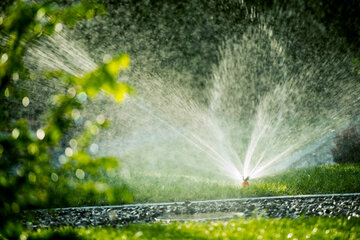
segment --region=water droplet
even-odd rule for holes
[[[20,240],[27,240],[28,237],[26,233],[22,233],[20,236]]]
[[[77,141],[75,139],[71,139],[69,142],[69,144],[71,147],[71,148],[75,149],[77,146]]]
[[[71,157],[73,154],[73,149],[69,147],[68,146],[65,150],[65,154],[67,157]]]
[[[61,164],[66,164],[68,162],[68,158],[64,155],[62,155],[64,154],[60,155],[58,159]]]
[[[81,117],[80,111],[78,109],[74,109],[74,111],[73,109],[71,114],[73,119],[76,120]]]
[[[21,177],[24,175],[24,167],[23,166],[19,166],[17,167],[16,168],[16,174]]]
[[[18,81],[19,79],[19,74],[17,73],[13,73],[12,78],[14,81]]]
[[[109,219],[112,221],[116,220],[118,217],[118,215],[115,211],[111,211],[107,214],[109,215]]]
[[[19,137],[20,133],[19,129],[15,128],[14,128],[12,132],[12,136],[15,140],[16,139]]]
[[[75,174],[77,178],[82,179],[84,179],[85,175],[85,172],[81,169],[77,169]]]
[[[74,88],[69,88],[67,92],[68,92],[69,96],[72,98],[76,96],[76,89]]]
[[[92,154],[96,154],[98,152],[99,148],[97,144],[93,143],[92,145],[91,143],[90,150],[90,151]]]
[[[142,236],[144,234],[140,231],[138,232],[133,236],[136,238],[138,238]]]
[[[39,140],[43,140],[45,136],[45,131],[44,133],[43,129],[38,129],[36,133],[37,137]]]
[[[8,61],[8,56],[5,52],[1,57],[1,62],[2,64],[6,63],[7,59]]]
[[[87,94],[84,92],[82,92],[78,94],[77,97],[80,102],[85,102],[87,99]]]
[[[55,31],[58,32],[62,31],[63,27],[62,23],[57,23],[55,26]]]
[[[96,119],[97,123],[101,125],[104,124],[105,120],[105,119],[104,115],[101,114],[97,116]]]
[[[58,175],[55,173],[51,173],[51,180],[55,182],[59,181],[58,180]]]
[[[22,103],[24,107],[27,107],[29,105],[30,101],[28,97],[25,97],[22,99]]]
[[[87,122],[86,120],[84,126],[87,128],[91,126],[92,125],[91,121],[87,120]]]
[[[105,64],[110,62],[112,60],[112,56],[108,54],[105,54],[103,58],[103,63],[105,63]]]
[[[99,129],[96,125],[92,125],[90,128],[91,133],[94,135],[98,134],[99,133]]]
[[[36,20],[39,21],[44,17],[46,12],[44,8],[41,8],[37,11],[36,16]]]

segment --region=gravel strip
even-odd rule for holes
[[[253,198],[199,201],[190,201],[170,203],[140,204],[113,206],[79,207],[35,210],[30,212],[35,216],[34,222],[25,222],[26,226],[31,229],[38,228],[68,226],[78,227],[99,226],[123,226],[132,223],[149,223],[158,221],[189,220],[189,216],[194,216],[191,220],[199,221],[204,220],[224,219],[224,213],[228,213],[227,218],[244,217],[286,218],[297,218],[301,216],[324,216],[329,217],[336,216],[359,217],[360,213],[360,194],[337,194],[335,195],[310,195],[294,196]],[[195,216],[203,216],[211,214],[211,218],[198,218]],[[182,217],[187,215],[187,219]]]

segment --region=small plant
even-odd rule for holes
[[[340,133],[338,133],[334,140],[335,146],[335,147],[331,149],[331,150],[333,157],[334,162],[343,164],[346,163],[360,163],[360,135],[358,131],[356,126],[351,126],[348,128]]]

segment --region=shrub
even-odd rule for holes
[[[68,141],[69,134],[76,125],[77,114],[82,108],[83,103],[78,96],[83,95],[92,98],[102,91],[106,91],[117,102],[121,102],[127,93],[131,93],[131,88],[126,84],[117,81],[119,73],[129,65],[129,56],[125,54],[119,54],[93,71],[79,77],[71,75],[61,71],[49,72],[44,77],[48,79],[56,79],[65,83],[68,91],[56,95],[52,104],[45,113],[46,118],[34,127],[21,115],[22,109],[30,102],[27,94],[22,90],[22,86],[30,80],[28,72],[23,62],[23,57],[29,45],[41,37],[53,34],[59,24],[65,24],[71,27],[79,20],[91,18],[97,13],[101,13],[105,11],[104,7],[92,0],[76,1],[68,7],[62,7],[51,1],[36,1],[18,0],[6,8],[5,15],[0,17],[0,179],[0,236],[9,239],[18,239],[23,227],[18,219],[25,209],[42,207],[52,207],[56,204],[68,204],[75,195],[92,196],[98,194],[104,195],[109,205],[121,197],[123,201],[131,201],[131,196],[128,192],[110,188],[107,184],[97,177],[101,172],[105,172],[118,166],[118,160],[110,157],[97,157],[89,152],[89,146],[93,137],[97,133],[99,128],[106,127],[108,121],[104,118],[85,122],[79,127],[82,131]],[[61,190],[62,195],[56,195],[51,189]],[[64,161],[59,160],[58,152]],[[51,162],[58,162],[57,167]],[[66,142],[66,147],[60,144]],[[38,92],[45,95],[49,93]]]
[[[344,131],[337,134],[334,140],[335,146],[335,147],[331,149],[331,150],[333,157],[334,162],[343,164],[346,163],[360,163],[360,135],[358,131],[356,126],[351,126],[345,130]]]

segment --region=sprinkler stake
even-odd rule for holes
[[[249,177],[244,178],[243,176],[243,179],[242,186],[245,187],[249,186],[249,181],[248,183]]]

